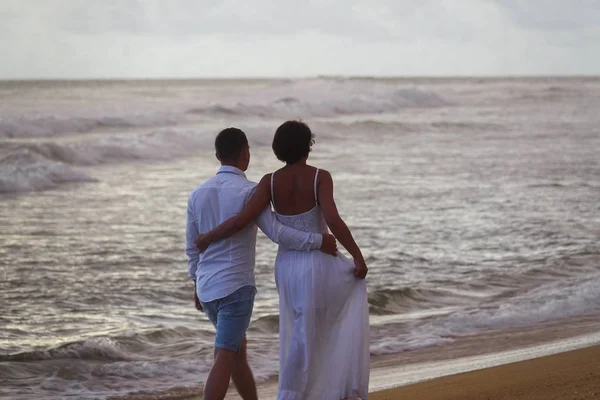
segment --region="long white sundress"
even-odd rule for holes
[[[336,400],[358,397],[367,400],[370,365],[369,352],[369,321],[366,282],[353,277],[354,263],[341,254],[336,257],[318,251],[304,252],[279,248],[275,264],[275,276],[280,302],[280,352],[278,400]],[[317,202],[317,170],[315,176],[315,207],[305,213],[294,215],[282,215],[277,212],[277,218],[281,223],[299,230],[310,232],[328,233],[328,229]],[[273,173],[271,179],[271,198],[273,202]]]

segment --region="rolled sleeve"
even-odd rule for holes
[[[263,233],[273,241],[291,250],[308,251],[320,249],[322,244],[322,234],[302,231],[287,226],[278,221],[274,213],[269,206],[257,218],[256,223]]]

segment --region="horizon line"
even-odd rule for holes
[[[600,78],[600,74],[517,74],[497,75],[493,74],[485,75],[376,75],[326,74],[319,74],[317,75],[295,76],[267,76],[259,75],[237,76],[208,76],[170,77],[166,76],[130,77],[121,76],[109,77],[94,76],[86,77],[75,77],[71,78],[63,77],[21,77],[9,78],[0,77],[0,82],[31,82],[70,81],[74,82],[81,81],[163,81],[222,80],[292,80],[329,79],[379,79],[383,80],[388,79],[498,79],[553,78]]]

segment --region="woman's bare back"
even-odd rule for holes
[[[317,202],[315,198],[315,184],[319,185],[316,180],[317,168],[304,164],[298,165],[288,165],[276,171],[273,175],[272,180],[273,184],[272,191],[272,199],[276,212],[283,215],[295,215],[304,213],[309,211],[315,207]]]

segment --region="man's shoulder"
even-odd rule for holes
[[[207,192],[210,188],[214,188],[216,183],[216,177],[211,177],[197,186],[197,187],[193,189],[189,196],[189,200],[191,200]]]
[[[214,176],[210,178],[201,183],[193,190],[192,190],[191,194],[193,194],[204,189],[214,186],[216,182],[216,176]]]
[[[248,180],[247,178],[240,176],[235,181],[234,185],[232,186],[239,195],[239,196],[245,198],[245,202],[253,194],[257,187],[257,183]]]
[[[256,182],[251,181],[246,178],[240,177],[242,178],[241,183],[241,185],[245,188],[250,189],[248,190],[256,188],[257,184]]]
[[[248,190],[253,189],[258,184],[249,180],[245,176],[230,174],[228,174],[226,179],[222,180],[222,185],[226,187],[238,188],[242,190]]]
[[[229,177],[225,180],[221,179],[217,175],[210,178],[199,185],[191,192],[190,199],[216,189],[233,189],[241,195],[245,195],[249,192],[253,191],[256,187],[257,183],[250,181],[242,176],[237,176]]]

